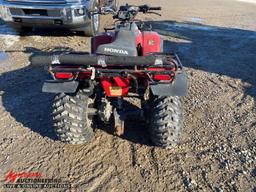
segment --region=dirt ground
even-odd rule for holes
[[[35,29],[33,33],[20,37],[0,20],[0,49],[6,52],[0,52],[0,169],[1,186],[4,182],[6,173],[12,170],[16,172],[41,172],[44,178],[59,178],[70,182],[72,186],[71,190],[56,189],[51,191],[188,191],[234,191],[249,192],[256,191],[256,34],[256,4],[232,0],[165,0],[153,1],[132,0],[122,1],[137,4],[147,3],[163,6],[162,17],[152,16],[140,16],[152,25],[163,37],[165,51],[173,50],[178,53],[186,69],[189,80],[189,95],[184,98],[185,122],[181,144],[176,148],[165,150],[151,146],[146,127],[143,123],[127,123],[126,135],[122,138],[114,136],[103,127],[99,127],[96,131],[94,139],[85,145],[75,146],[64,144],[58,141],[52,129],[52,124],[50,114],[53,95],[41,93],[42,84],[47,75],[41,68],[37,69],[29,67],[28,59],[29,55],[41,50],[52,50],[57,48],[84,51],[90,51],[90,39],[65,31],[54,31]],[[6,189],[2,187],[0,191],[16,191],[12,189]],[[31,190],[17,190],[18,191],[41,191]]]

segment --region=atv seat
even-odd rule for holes
[[[116,38],[114,42],[107,44],[103,44],[98,47],[96,53],[99,54],[109,55],[118,56],[137,56],[137,50],[135,40],[135,33],[129,30],[122,30],[120,31],[119,31]]]

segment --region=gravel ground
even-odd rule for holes
[[[187,72],[189,79],[189,95],[184,98],[185,122],[181,144],[175,148],[168,150],[152,147],[147,132],[147,127],[141,123],[128,123],[124,138],[115,137],[104,127],[100,127],[96,131],[94,139],[85,145],[75,146],[64,144],[58,141],[52,130],[52,124],[50,116],[53,95],[41,93],[41,86],[47,75],[42,69],[35,69],[28,66],[28,56],[41,50],[48,51],[55,49],[71,49],[81,51],[88,51],[90,39],[64,31],[54,31],[36,29],[33,33],[20,37],[0,20],[0,49],[6,52],[0,52],[0,152],[1,184],[3,184],[5,175],[8,171],[20,172],[24,171],[41,172],[44,178],[60,178],[70,182],[72,186],[72,191],[208,191],[220,192],[225,191],[234,191],[249,192],[256,191],[256,108],[255,104],[256,92],[256,55],[255,51],[256,43],[256,4],[244,1],[224,0],[161,0],[157,1],[147,0],[153,5],[162,5],[164,9],[162,17],[152,16],[141,16],[148,22],[164,37],[164,51],[174,50],[178,52]],[[146,1],[122,1],[137,4],[142,4]],[[0,191],[16,191],[12,189],[0,188]],[[25,191],[40,191],[31,189]]]

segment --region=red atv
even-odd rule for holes
[[[147,14],[152,13],[159,14],[152,11],[161,10],[161,7],[151,7],[147,5],[137,6],[132,6],[128,5],[123,6],[116,12],[109,8],[100,9],[100,14],[106,14],[111,13],[116,20],[114,28],[106,29],[106,32],[92,38],[91,42],[91,54],[71,53],[54,54],[49,56],[32,56],[31,61],[32,65],[48,64],[48,70],[52,76],[53,80],[47,80],[43,86],[43,92],[58,93],[54,100],[53,107],[53,112],[54,128],[57,134],[62,141],[74,144],[81,144],[92,139],[94,132],[94,124],[97,119],[107,123],[114,119],[115,133],[119,136],[124,135],[124,122],[128,116],[141,117],[145,117],[149,125],[150,133],[153,144],[165,148],[177,144],[182,129],[183,119],[181,97],[187,95],[187,79],[181,63],[177,55],[169,53],[167,54],[163,53],[163,42],[159,34],[150,30],[145,30],[145,24],[141,21],[135,20],[135,16],[140,12]],[[133,111],[127,110],[124,104],[127,97],[138,97],[141,101],[142,105],[141,109]]]

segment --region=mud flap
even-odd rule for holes
[[[45,82],[44,82],[42,90],[42,92],[53,93],[75,93],[78,87],[79,83],[78,81],[64,81],[66,82],[60,81],[54,81],[50,80]]]
[[[174,82],[171,84],[160,84],[152,85],[150,86],[152,91],[153,95],[160,96],[186,96],[188,91],[187,81],[187,77],[185,72],[183,71],[181,72],[179,72],[176,74]]]

